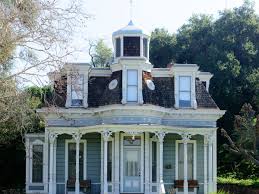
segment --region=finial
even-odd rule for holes
[[[132,22],[133,12],[133,0],[130,0],[130,19]]]

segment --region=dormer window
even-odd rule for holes
[[[136,70],[127,70],[127,101],[130,102],[137,102],[138,100],[138,71]]]
[[[124,47],[123,51],[123,55],[126,56],[140,56],[140,37],[129,37],[125,36],[127,37],[123,37],[123,47]]]
[[[83,75],[72,75],[71,78],[71,105],[74,106],[78,107],[79,106],[83,106],[83,85],[84,79]]]
[[[191,76],[180,76],[179,79],[179,107],[191,107]]]

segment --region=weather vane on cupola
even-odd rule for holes
[[[132,21],[133,17],[133,0],[130,0],[130,21]]]

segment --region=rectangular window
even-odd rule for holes
[[[191,107],[191,76],[180,76],[179,79],[179,107]]]
[[[82,106],[83,104],[83,85],[84,79],[83,75],[72,75],[71,78],[71,88],[72,100],[71,105],[74,106]]]
[[[121,55],[121,39],[120,38],[116,38],[116,57],[120,57]]]
[[[35,183],[42,183],[43,181],[43,145],[33,145],[32,148],[32,182]]]
[[[123,55],[126,56],[140,56],[140,37],[124,37],[123,40],[123,48],[124,46]]]
[[[187,172],[188,176],[188,180],[193,180],[194,178],[193,174],[194,170],[194,144],[192,143],[188,143],[187,146],[187,164],[188,168]],[[178,180],[184,180],[184,145],[183,143],[179,143],[178,146]]]
[[[76,143],[68,143],[68,178],[69,180],[74,179],[76,179]],[[83,180],[84,164],[84,143],[80,143],[79,148],[79,179],[82,180]]]
[[[143,53],[144,57],[147,57],[148,51],[148,47],[147,49],[148,43],[148,42],[147,38],[143,38]]]
[[[127,73],[127,101],[130,102],[137,102],[138,98],[138,71],[136,70],[128,70]]]

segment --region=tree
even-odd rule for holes
[[[96,43],[90,41],[89,44],[89,54],[91,58],[91,62],[92,66],[97,67],[107,67],[111,61],[112,57],[112,49],[110,48],[105,44],[103,39],[99,39]]]
[[[162,29],[157,28],[152,32],[151,36],[150,45],[150,60],[154,67],[167,67],[167,65],[175,60],[175,58],[176,52],[175,54],[176,48],[175,50],[176,39],[175,35],[171,35],[168,31],[162,28]]]
[[[27,130],[32,130],[34,122],[35,114],[34,107],[29,99],[30,95],[23,88],[25,81],[38,81],[38,84],[42,84],[42,76],[50,70],[56,70],[61,68],[67,56],[73,53],[73,49],[70,49],[69,44],[73,37],[73,34],[78,26],[84,25],[88,17],[82,10],[82,6],[79,0],[72,0],[70,5],[61,7],[56,0],[2,0],[0,3],[0,137],[0,143],[7,143],[10,139],[15,139],[18,135],[22,134]]]
[[[256,115],[255,112],[250,104],[244,104],[241,109],[240,114],[235,116],[234,133],[232,134],[235,139],[231,138],[229,134],[227,133],[225,129],[221,129],[223,136],[227,138],[228,142],[228,144],[224,144],[224,146],[228,151],[244,158],[258,166],[259,166],[259,146],[258,148],[259,142],[259,115]]]
[[[245,1],[242,6],[232,9],[221,11],[216,19],[211,16],[202,14],[192,16],[174,35],[160,33],[161,36],[155,36],[156,30],[152,33],[151,39],[154,44],[150,48],[150,58],[155,67],[163,67],[169,60],[164,62],[157,57],[162,56],[167,53],[166,59],[173,59],[178,63],[197,63],[202,71],[208,71],[214,74],[210,84],[210,92],[213,98],[221,109],[227,110],[225,114],[217,123],[219,128],[223,128],[231,136],[235,129],[235,117],[239,112],[241,108],[245,103],[249,103],[254,109],[257,114],[259,110],[259,57],[258,53],[259,49],[259,16],[255,13],[253,1]],[[226,164],[228,160],[232,164],[241,162],[237,159],[220,157],[228,154],[225,149],[221,149],[221,145],[225,143],[225,139],[218,133],[219,152],[220,156],[218,158],[219,162],[226,171],[230,170]],[[159,40],[171,39],[169,38],[176,37],[174,42],[164,48],[164,43]]]

